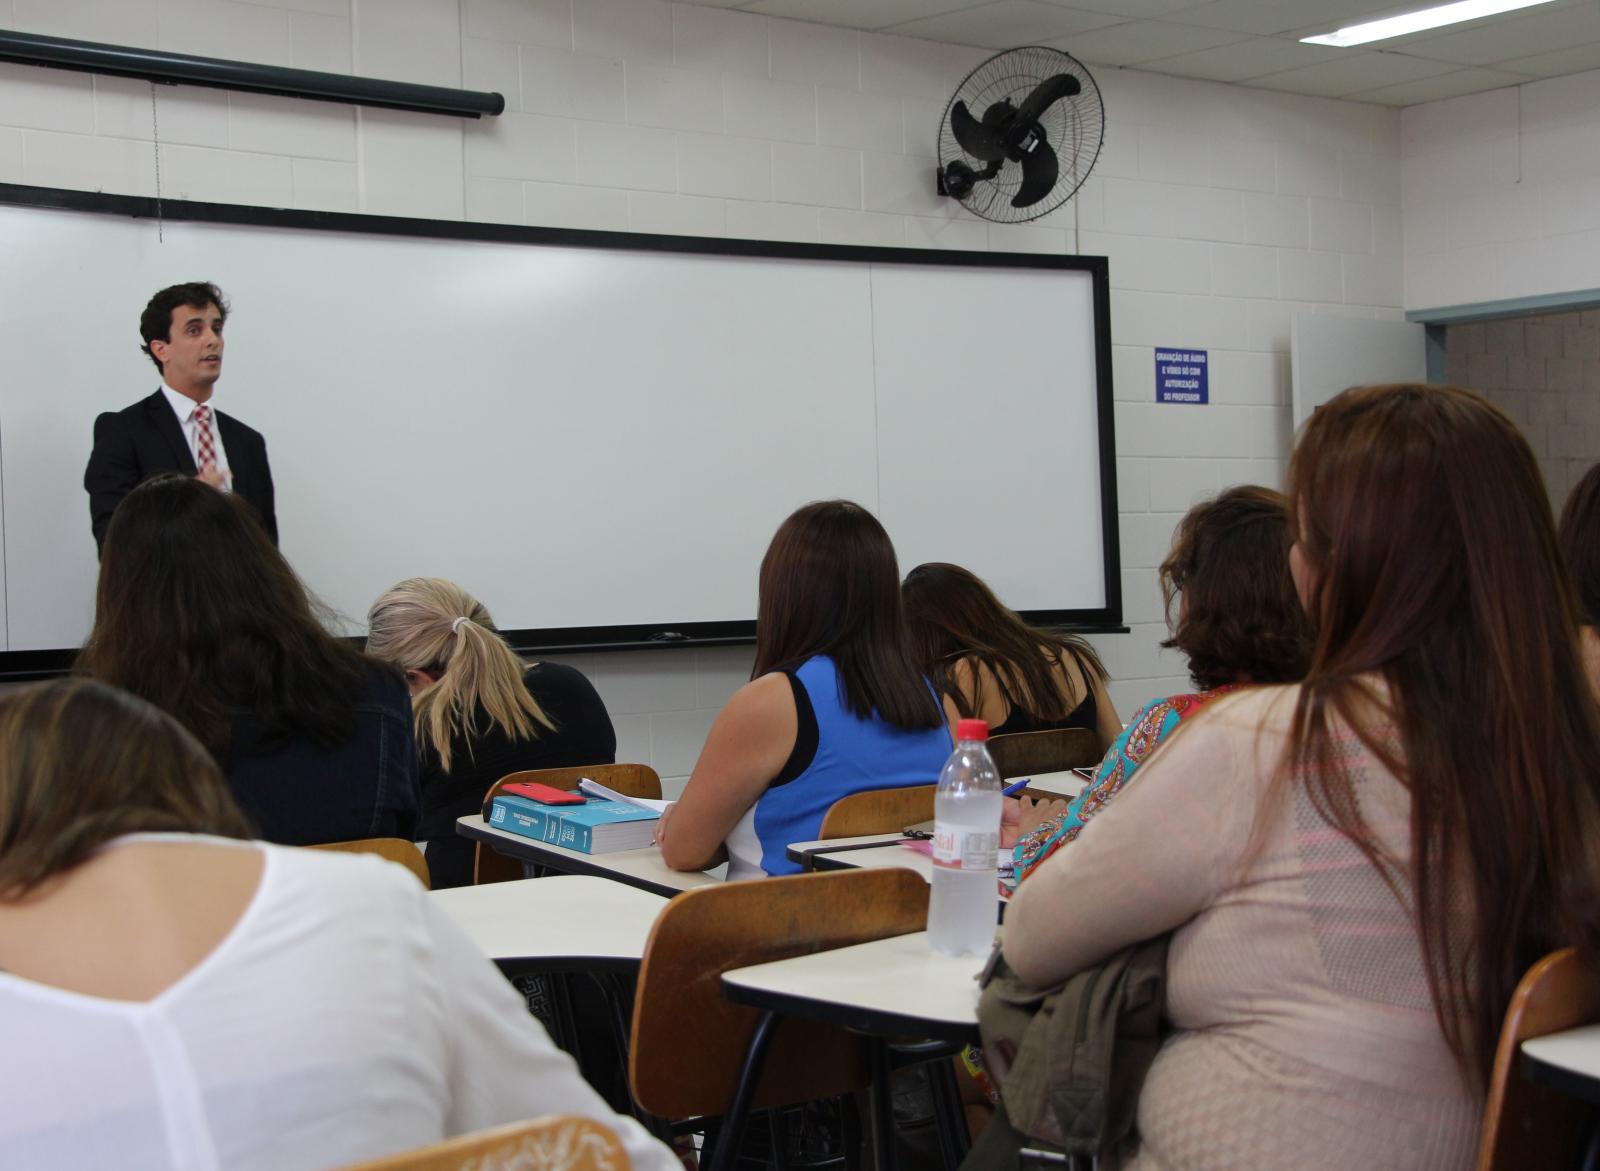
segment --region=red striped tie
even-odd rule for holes
[[[195,409],[196,433],[196,461],[200,472],[215,470],[216,462],[215,449],[210,420],[211,411],[208,404],[199,404]]]

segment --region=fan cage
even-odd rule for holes
[[[1004,223],[1028,222],[1050,214],[1070,199],[1084,182],[1098,158],[1104,135],[1104,112],[1100,90],[1085,66],[1067,52],[1042,46],[1030,46],[1004,51],[976,66],[959,85],[943,113],[939,133],[939,168],[941,176],[950,161],[960,159],[980,173],[986,164],[965,153],[950,128],[951,111],[957,101],[964,101],[973,117],[981,119],[990,106],[1005,99],[1019,107],[1038,84],[1060,73],[1077,77],[1081,92],[1053,103],[1039,119],[1047,141],[1058,157],[1059,173],[1056,186],[1044,200],[1025,208],[1012,207],[1011,201],[1021,186],[1021,167],[1008,160],[994,178],[980,181],[961,203],[983,219]]]

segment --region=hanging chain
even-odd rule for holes
[[[153,81],[150,86],[152,109],[152,131],[155,171],[156,214],[158,231],[158,243],[164,243],[159,129],[158,122],[156,85]]]

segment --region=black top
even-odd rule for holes
[[[1067,648],[1083,680],[1086,690],[1083,699],[1067,716],[1056,720],[1044,720],[1014,703],[1010,712],[1000,725],[989,730],[989,736],[1026,732],[1073,728],[1082,728],[1098,732],[1098,716],[1092,679],[1089,671],[1081,657],[1074,651]]]
[[[470,741],[459,729],[451,744],[451,771],[442,770],[436,749],[424,750],[420,768],[422,810],[416,837],[428,842],[426,853],[433,889],[472,884],[473,843],[457,835],[456,819],[479,812],[488,789],[504,776],[517,771],[611,763],[615,761],[616,735],[603,702],[586,676],[570,666],[545,662],[530,667],[523,676],[524,685],[555,725],[554,731],[540,727],[535,738],[515,740],[498,726],[490,726],[486,712],[478,711],[479,734]]]
[[[229,788],[261,839],[287,845],[304,845],[379,837],[413,837],[419,801],[410,698],[399,673],[373,668],[355,705],[355,721],[351,733],[337,745],[325,748],[299,732],[275,735],[249,712],[234,717],[224,771]]]
[[[180,422],[160,388],[154,394],[122,410],[99,415],[94,423],[93,446],[84,475],[84,485],[89,494],[92,530],[97,546],[103,543],[105,532],[117,503],[141,482],[160,472],[178,472],[193,476],[197,470]],[[252,506],[274,544],[278,543],[274,490],[265,442],[261,434],[234,418],[219,411],[214,416],[231,472],[233,490]]]

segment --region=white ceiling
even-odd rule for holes
[[[1566,0],[1369,45],[1344,49],[1298,43],[1298,37],[1330,32],[1341,26],[1430,6],[1440,0],[1265,0],[827,0],[689,0],[710,6],[996,49],[1038,43],[1065,50],[1089,64],[1118,66],[1298,93],[1402,106],[1507,86],[1530,80],[1600,68],[1600,0]]]

